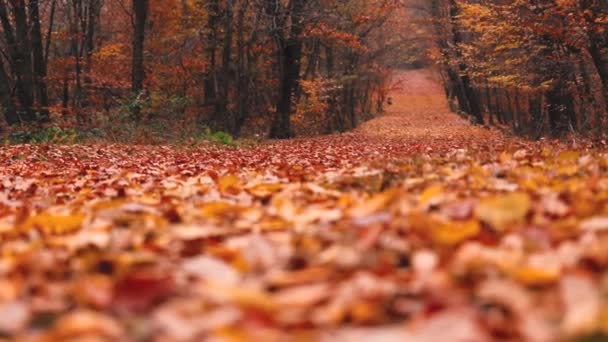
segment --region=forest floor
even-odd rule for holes
[[[34,341],[430,341],[550,341],[604,338],[608,327],[608,161],[607,150],[551,141],[529,142],[473,125],[449,111],[441,89],[429,71],[412,71],[399,74],[402,86],[391,95],[394,102],[388,112],[350,133],[262,144],[248,149],[206,145],[185,149],[155,146],[97,145],[44,146],[26,145],[0,148],[0,334],[5,340]]]

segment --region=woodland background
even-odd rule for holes
[[[206,128],[232,135],[247,134],[285,138],[294,135],[293,124],[310,132],[344,131],[357,125],[364,115],[376,112],[384,99],[388,75],[387,60],[393,60],[392,66],[408,62],[398,57],[408,54],[402,49],[415,49],[413,37],[407,35],[409,25],[403,4],[399,0],[358,1],[178,0],[146,0],[124,1],[105,0],[41,0],[0,1],[1,40],[0,96],[3,105],[5,126],[48,123],[61,128],[61,136],[68,127],[119,140],[137,135],[191,135]]]
[[[370,116],[381,113],[391,87],[390,68],[438,65],[453,109],[471,118],[475,123],[495,125],[535,138],[572,133],[601,137],[605,133],[608,86],[607,17],[608,3],[600,0],[503,1],[409,0],[286,0],[1,0],[0,5],[0,98],[3,112],[0,129],[13,142],[57,140],[66,142],[82,137],[121,141],[190,138],[205,135],[221,142],[230,142],[233,136],[252,136],[278,138],[349,130]]]

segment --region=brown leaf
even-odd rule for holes
[[[173,277],[165,272],[154,268],[144,268],[144,269],[132,271],[122,279],[114,286],[112,303],[118,309],[135,312],[144,312],[168,297],[175,293],[175,283]]]

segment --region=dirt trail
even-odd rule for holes
[[[394,84],[398,85],[390,95],[393,100],[393,105],[387,107],[386,113],[363,124],[351,132],[308,138],[299,138],[294,140],[274,142],[246,152],[240,156],[247,160],[254,161],[251,165],[257,168],[273,167],[276,163],[301,166],[312,174],[339,169],[367,166],[388,160],[407,160],[413,156],[424,154],[442,155],[463,149],[468,150],[472,148],[492,152],[508,149],[518,141],[507,138],[499,132],[474,125],[449,110],[445,96],[437,75],[431,70],[398,71],[394,77]]]
[[[430,70],[399,71],[392,79],[397,88],[389,95],[393,100],[393,105],[387,108],[387,114],[366,123],[354,132],[370,136],[382,138],[391,137],[397,137],[407,140],[414,141],[419,139],[440,138],[457,138],[471,136],[481,136],[488,139],[493,135],[485,129],[473,126],[467,121],[451,112],[448,108],[444,92],[436,74]]]

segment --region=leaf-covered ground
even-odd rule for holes
[[[7,340],[32,341],[295,341],[558,341],[593,336],[600,341],[608,326],[608,154],[605,149],[547,141],[534,143],[506,137],[497,132],[474,126],[448,112],[441,90],[428,72],[402,73],[403,89],[395,92],[390,112],[346,134],[265,144],[245,150],[207,145],[183,150],[166,147],[108,145],[76,146],[17,146],[0,148],[0,335]]]

